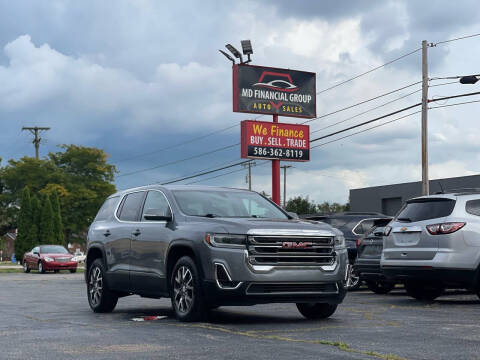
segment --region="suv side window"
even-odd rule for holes
[[[142,221],[149,221],[144,219],[144,214],[149,214],[167,216],[170,212],[170,208],[167,200],[164,194],[158,191],[149,191],[147,195],[143,209],[142,216]]]
[[[118,199],[118,197],[111,197],[113,198],[108,198],[104,203],[100,209],[94,221],[105,221],[109,219],[112,215],[115,209]]]
[[[38,247],[34,247],[32,251],[32,253],[39,253],[40,251],[40,247],[36,246]]]
[[[466,212],[473,215],[480,216],[480,200],[470,200],[466,202]]]
[[[122,206],[118,215],[119,219],[123,221],[137,221],[140,209],[144,198],[145,193],[146,192],[143,191],[139,192],[131,193],[125,196]]]

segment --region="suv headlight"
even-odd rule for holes
[[[344,248],[345,246],[345,239],[343,235],[336,235],[335,238],[335,248]]]
[[[44,259],[46,262],[50,262],[54,261],[54,259],[50,257],[46,256],[48,257],[44,257]]]
[[[205,240],[208,244],[215,247],[236,248],[246,248],[246,235],[226,234],[213,234],[207,233]]]

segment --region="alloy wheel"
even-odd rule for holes
[[[101,270],[99,267],[96,267],[91,270],[90,274],[89,285],[89,294],[91,305],[95,306],[99,305],[101,301],[103,289],[103,278]]]
[[[173,288],[174,292],[174,299],[176,307],[180,313],[187,313],[191,310],[193,303],[194,296],[193,277],[191,270],[185,266],[180,266],[175,275]]]
[[[23,268],[24,268],[24,272],[27,272],[28,270],[28,266],[26,261],[24,261]]]

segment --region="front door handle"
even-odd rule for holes
[[[107,237],[112,234],[109,232],[111,231],[107,230],[102,234],[106,237]]]
[[[136,230],[134,231],[136,232],[131,233],[135,236],[139,236],[141,233],[139,229],[138,229]]]

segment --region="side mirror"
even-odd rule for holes
[[[156,221],[164,221],[168,222],[172,221],[172,215],[170,211],[168,210],[166,214],[165,211],[161,209],[148,209],[144,215],[143,216],[145,220]]]
[[[286,213],[294,219],[299,219],[299,217],[297,213],[293,212],[288,212]]]
[[[32,253],[38,256],[40,256],[39,252],[34,252]]]

